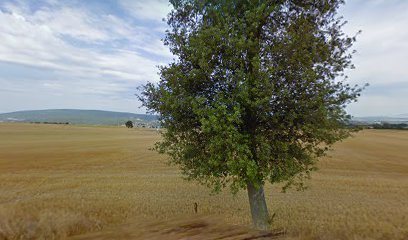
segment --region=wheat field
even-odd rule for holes
[[[250,226],[250,215],[246,194],[243,190],[233,197],[228,190],[214,196],[207,188],[182,180],[177,167],[166,165],[166,157],[147,149],[161,136],[153,129],[128,129],[117,127],[100,127],[1,123],[0,128],[0,239],[61,239],[86,233],[97,232],[123,224],[141,221],[162,221],[195,217],[194,203],[198,203],[198,215],[214,217],[228,224]],[[274,214],[273,229],[283,229],[286,233],[282,239],[408,239],[408,131],[364,130],[353,137],[335,145],[334,150],[319,163],[320,170],[312,174],[312,179],[308,183],[309,189],[302,192],[291,190],[281,194],[280,187],[267,185],[265,190],[270,212]]]

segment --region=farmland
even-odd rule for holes
[[[91,232],[96,232],[119,225],[140,221],[163,221],[176,218],[195,218],[194,203],[198,203],[198,215],[214,217],[227,224],[250,226],[250,215],[246,194],[243,190],[233,197],[227,190],[217,195],[211,194],[206,188],[182,179],[177,168],[166,164],[166,157],[149,150],[160,137],[156,130],[146,129],[128,129],[116,127],[100,127],[1,123],[0,128],[0,239],[60,238]],[[376,130],[364,130],[353,137],[335,145],[334,150],[319,163],[320,170],[312,174],[312,179],[308,183],[309,189],[303,192],[290,190],[286,193],[280,193],[280,186],[267,185],[265,190],[270,212],[275,214],[272,227],[286,230],[286,239],[408,239],[408,131]]]

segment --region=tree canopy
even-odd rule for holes
[[[125,124],[126,127],[129,128],[133,128],[134,126],[132,121],[128,120]]]
[[[348,84],[343,71],[354,67],[351,62],[352,52],[351,47],[356,38],[345,35],[342,29],[344,21],[336,15],[342,0],[272,0],[268,1],[250,0],[172,0],[173,10],[169,13],[167,21],[169,27],[164,42],[176,57],[173,62],[160,68],[160,82],[146,84],[140,98],[147,109],[160,115],[161,124],[166,130],[162,132],[163,139],[155,145],[157,150],[170,156],[170,161],[179,166],[187,179],[195,179],[217,191],[229,185],[234,192],[242,188],[253,187],[258,190],[266,183],[286,182],[286,186],[294,184],[301,188],[304,180],[315,167],[317,159],[325,154],[332,144],[349,136],[351,130],[343,127],[350,117],[345,110],[346,105],[357,99],[362,89]]]

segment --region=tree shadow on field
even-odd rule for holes
[[[170,240],[185,239],[232,239],[241,240],[264,239],[279,239],[285,235],[284,230],[259,231],[242,226],[225,224],[219,219],[211,217],[200,216],[200,217],[181,219],[172,219],[165,221],[145,223],[141,222],[136,222],[108,229],[98,232],[77,236],[69,239],[83,240],[100,239],[166,239]]]

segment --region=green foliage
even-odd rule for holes
[[[144,106],[151,111],[160,114],[160,122],[165,129],[162,140],[156,144],[156,150],[169,155],[172,163],[179,165],[187,179],[193,179],[212,187],[216,192],[227,185],[235,192],[250,182],[259,187],[267,181],[272,183],[283,182],[303,188],[303,181],[315,167],[316,160],[323,155],[333,143],[349,136],[351,130],[343,127],[350,117],[345,112],[346,105],[356,100],[362,89],[357,86],[349,86],[344,75],[345,69],[352,68],[350,48],[356,37],[347,37],[342,31],[343,21],[336,16],[336,12],[342,1],[273,1],[225,0],[221,1],[173,0],[174,9],[168,16],[169,30],[164,42],[177,57],[172,64],[160,68],[161,79],[158,84],[148,83],[140,97]]]
[[[133,127],[133,122],[129,120],[129,121],[126,122],[125,125],[127,128],[133,128],[134,126]]]

